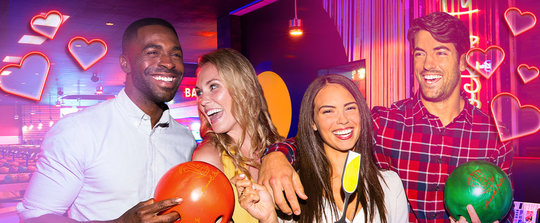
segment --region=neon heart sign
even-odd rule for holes
[[[537,107],[530,105],[521,106],[519,100],[514,95],[504,92],[497,95],[492,99],[491,108],[492,115],[495,120],[495,122],[499,136],[502,142],[533,134],[540,130],[540,111]]]
[[[55,36],[63,20],[62,15],[59,11],[53,10],[50,11],[45,14],[47,15],[37,15],[32,18],[30,23],[31,29],[40,34],[52,40]]]
[[[525,64],[520,64],[517,69],[517,71],[523,82],[526,84],[531,81],[538,77],[540,72],[538,68],[534,66],[529,66]]]
[[[533,13],[529,12],[526,12],[522,13],[519,9],[514,7],[510,7],[505,11],[504,16],[505,19],[510,29],[514,36],[518,36],[518,35],[531,29],[535,26],[536,22],[536,17]]]
[[[85,71],[96,63],[103,58],[106,54],[108,49],[106,44],[103,40],[99,39],[93,39],[89,41],[83,37],[78,36],[71,39],[68,44],[68,49],[72,56]]]
[[[41,98],[50,69],[50,61],[42,52],[30,52],[22,58],[19,64],[9,64],[3,67],[0,71],[0,89],[8,93],[29,99],[39,101]]]
[[[493,73],[497,70],[502,63],[505,57],[504,51],[501,47],[494,45],[496,46],[491,46],[484,50],[480,48],[473,48],[468,51],[466,55],[466,61],[468,65],[487,79],[489,79]]]

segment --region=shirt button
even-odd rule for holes
[[[435,191],[438,191],[439,189],[439,185],[436,185],[435,187]],[[435,215],[436,215],[436,214],[435,213]]]
[[[433,216],[433,218],[437,218],[437,213],[434,213]]]

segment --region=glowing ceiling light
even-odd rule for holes
[[[18,43],[20,44],[24,44],[41,45],[47,38],[43,36],[28,35],[24,35],[19,39]]]
[[[10,63],[19,63],[21,59],[21,57],[13,56],[6,56],[3,60],[3,62]]]
[[[110,22],[109,22],[104,23],[108,26],[114,26],[114,23]]]
[[[295,11],[295,15],[294,19],[289,20],[289,34],[292,36],[299,36],[303,35],[302,20],[297,18],[297,4],[296,0],[294,1],[295,5],[294,9]]]

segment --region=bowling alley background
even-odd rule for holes
[[[500,138],[513,143],[515,150],[513,173],[514,198],[518,203],[516,217],[534,220],[540,197],[538,186],[540,182],[540,109],[540,80],[538,76],[540,64],[540,25],[536,25],[540,10],[540,2],[535,0],[395,0],[388,1],[370,0],[296,0],[278,0],[186,0],[182,1],[104,0],[48,0],[0,0],[0,222],[18,222],[14,206],[23,196],[26,185],[32,174],[44,135],[62,117],[111,98],[122,89],[125,79],[118,62],[121,46],[121,35],[128,24],[141,17],[160,17],[169,21],[176,27],[183,48],[186,73],[174,100],[168,103],[173,117],[192,131],[196,139],[201,140],[194,88],[197,57],[216,48],[227,47],[239,50],[251,61],[260,77],[270,108],[271,114],[282,136],[295,136],[301,98],[309,83],[318,75],[333,73],[344,75],[353,80],[365,96],[370,106],[389,106],[394,102],[414,95],[419,86],[414,79],[410,46],[405,36],[411,20],[434,11],[445,11],[457,17],[469,27],[472,49],[468,54],[469,67],[462,75],[462,87],[471,103],[496,118],[501,129]]]

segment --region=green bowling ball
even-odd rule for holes
[[[451,173],[446,182],[444,190],[444,201],[446,208],[452,217],[459,220],[459,216],[464,216],[468,222],[471,222],[466,206],[470,204],[473,206],[481,222],[491,222],[499,220],[507,214],[512,204],[513,198],[512,187],[508,177],[498,166],[486,161],[472,161],[460,165]]]

